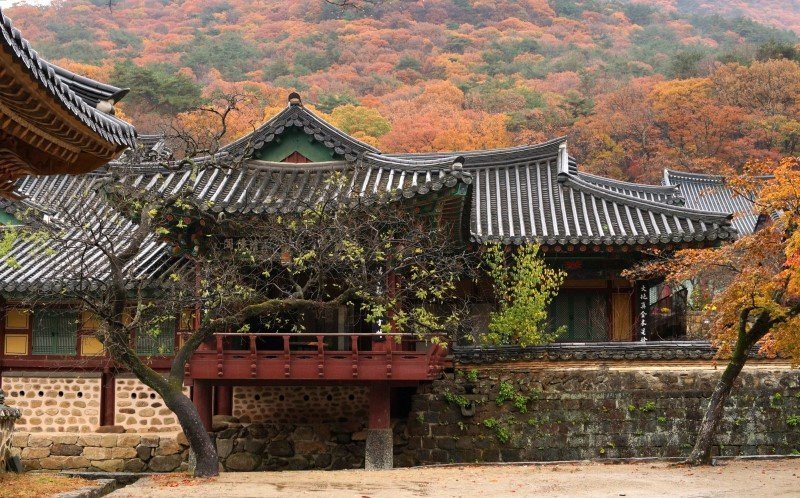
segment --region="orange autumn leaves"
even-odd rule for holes
[[[423,152],[505,147],[512,143],[506,124],[507,116],[465,108],[465,96],[461,90],[450,82],[433,82],[423,86],[422,90],[411,92],[407,97],[378,107],[358,106],[350,104],[341,105],[326,114],[309,103],[304,104],[324,119],[356,138],[387,152]],[[223,144],[245,135],[279,112],[286,104],[287,89],[279,89],[263,84],[239,84],[221,83],[205,91],[204,95],[210,102],[201,109],[181,114],[176,118],[176,126],[190,136],[210,138],[211,130],[218,130],[221,124],[219,115],[207,109],[222,112],[228,103],[222,96],[238,95],[236,110],[231,112],[227,131],[221,140]]]
[[[725,351],[730,351],[738,336],[740,320],[743,312],[750,311],[749,322],[764,312],[783,321],[774,326],[762,343],[763,350],[773,354],[778,353],[800,359],[800,158],[783,158],[776,166],[774,162],[756,162],[748,164],[744,175],[732,176],[728,186],[742,194],[757,192],[756,209],[771,222],[762,223],[762,228],[751,235],[741,237],[733,243],[712,248],[679,250],[671,257],[644,264],[631,274],[635,276],[660,274],[668,276],[668,280],[679,283],[689,280],[705,287],[717,289],[713,301],[704,307],[712,320],[711,337]],[[774,177],[763,177],[764,171],[771,171]]]

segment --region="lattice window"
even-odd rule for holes
[[[140,356],[170,356],[174,354],[176,327],[176,320],[172,317],[159,317],[153,312],[149,312],[145,311],[142,319],[144,325],[137,330],[136,335],[136,353]]]
[[[73,356],[77,354],[77,347],[78,315],[77,311],[62,309],[36,309],[33,314],[32,355],[56,355]]]
[[[557,342],[600,342],[608,340],[608,315],[606,294],[597,292],[566,292],[557,296],[551,303],[550,320],[551,328],[565,327],[564,333],[557,338]]]

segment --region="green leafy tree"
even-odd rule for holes
[[[160,112],[173,114],[183,112],[197,106],[202,102],[201,87],[185,75],[178,73],[168,65],[158,64],[143,66],[138,66],[129,61],[116,64],[110,80],[118,86],[131,88],[131,93],[126,99],[126,103],[134,107],[146,109],[156,109]]]
[[[332,122],[346,133],[356,136],[367,136],[377,138],[389,132],[391,128],[388,120],[382,116],[378,110],[371,108],[346,104],[338,107],[334,109],[331,115]]]
[[[550,303],[557,294],[566,275],[563,271],[549,267],[541,256],[539,244],[526,244],[518,247],[513,253],[507,254],[500,245],[490,246],[485,253],[484,262],[494,287],[495,296],[497,300],[497,310],[490,314],[488,333],[484,334],[483,341],[492,344],[515,344],[523,347],[550,342],[563,331],[550,329],[547,321]]]
[[[225,31],[213,40],[209,40],[205,35],[198,36],[191,44],[181,47],[183,53],[180,63],[193,69],[196,74],[201,74],[212,68],[217,69],[226,81],[240,81],[245,79],[245,74],[259,68],[257,62],[260,53],[257,47],[251,42],[244,39],[241,33],[232,31]]]

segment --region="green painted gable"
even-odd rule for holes
[[[253,159],[276,162],[281,162],[293,153],[297,152],[313,162],[322,162],[342,159],[339,155],[301,130],[293,128],[288,128],[284,133],[254,152]]]

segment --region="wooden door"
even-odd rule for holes
[[[623,341],[632,341],[632,336],[633,324],[632,301],[630,293],[612,293],[612,341],[618,342]]]

